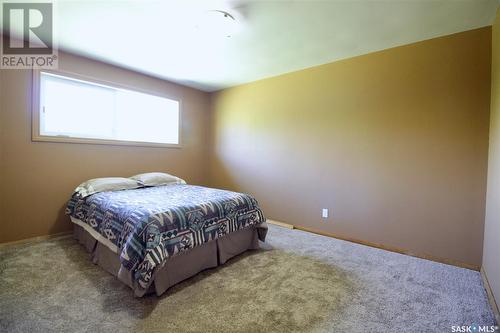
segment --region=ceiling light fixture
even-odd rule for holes
[[[237,29],[237,22],[234,16],[229,13],[225,11],[219,10],[208,10],[201,16],[196,28],[204,33],[208,33],[213,36],[221,36],[230,37],[234,34]]]

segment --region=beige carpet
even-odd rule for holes
[[[493,324],[493,319],[478,273],[306,233],[272,226],[269,232],[269,245],[271,249],[250,252],[234,259],[224,266],[204,272],[174,287],[161,297],[135,298],[128,288],[89,261],[89,256],[77,242],[70,238],[0,248],[0,332],[104,332],[328,332],[335,331],[366,332],[419,331],[423,327],[427,332],[451,331],[451,325],[466,324]]]

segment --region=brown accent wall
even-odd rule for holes
[[[481,265],[487,165],[490,92],[491,28],[487,27],[391,49],[312,68],[220,91],[212,96],[213,154],[210,179],[213,186],[248,192],[255,195],[269,218],[361,240],[475,265]],[[321,218],[321,208],[330,209],[330,217],[325,220]]]
[[[60,143],[31,142],[31,70],[0,70],[0,243],[70,230],[69,220],[63,214],[65,204],[75,187],[81,182],[91,178],[109,176],[130,176],[141,172],[156,171],[170,172],[186,179],[191,184],[206,184],[208,173],[203,166],[207,158],[207,148],[209,101],[209,95],[203,92],[83,58],[62,53],[60,57],[60,68],[104,80],[152,91],[166,92],[183,100],[182,148],[153,148]]]
[[[486,218],[485,226],[484,243],[483,268],[486,273],[493,293],[497,302],[500,302],[500,10],[498,10],[495,22],[493,26],[492,41],[492,57],[491,102],[490,134],[489,143],[488,182],[487,193]]]

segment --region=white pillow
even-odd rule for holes
[[[134,189],[139,188],[144,186],[140,182],[132,179],[120,177],[109,177],[105,178],[98,178],[89,180],[80,184],[74,191],[79,197],[84,198],[90,195],[101,192],[108,191],[116,191],[130,189]]]
[[[141,183],[145,186],[158,186],[172,184],[187,184],[184,180],[175,176],[166,173],[156,172],[152,172],[150,173],[146,173],[140,174],[130,177],[130,179],[137,181]]]

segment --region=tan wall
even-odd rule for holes
[[[497,13],[496,20],[493,26],[492,41],[492,60],[491,103],[490,134],[489,149],[488,180],[487,195],[486,216],[484,240],[484,245],[483,268],[486,272],[491,287],[497,301],[500,302],[500,260],[499,256],[500,242],[500,9]]]
[[[490,86],[491,27],[480,29],[399,47],[259,81],[218,92],[212,97],[213,159],[210,178],[213,186],[249,192],[255,195],[269,218],[353,238],[480,266],[482,254],[488,141]],[[321,219],[321,208],[330,208],[330,219]]]
[[[66,70],[151,91],[166,92],[181,99],[183,103],[183,127],[181,132],[184,148],[153,148],[76,144],[31,142],[31,72],[20,70],[0,70],[1,83],[0,110],[0,155],[0,242],[5,242],[70,230],[70,224],[63,213],[65,204],[74,188],[81,182],[90,178],[108,176],[130,176],[141,172],[156,171],[170,172],[179,176],[194,184],[204,184],[208,175],[206,170],[203,166],[207,157],[206,145],[208,133],[207,121],[209,104],[209,94],[97,62],[78,57],[62,54],[60,58],[60,68]]]

